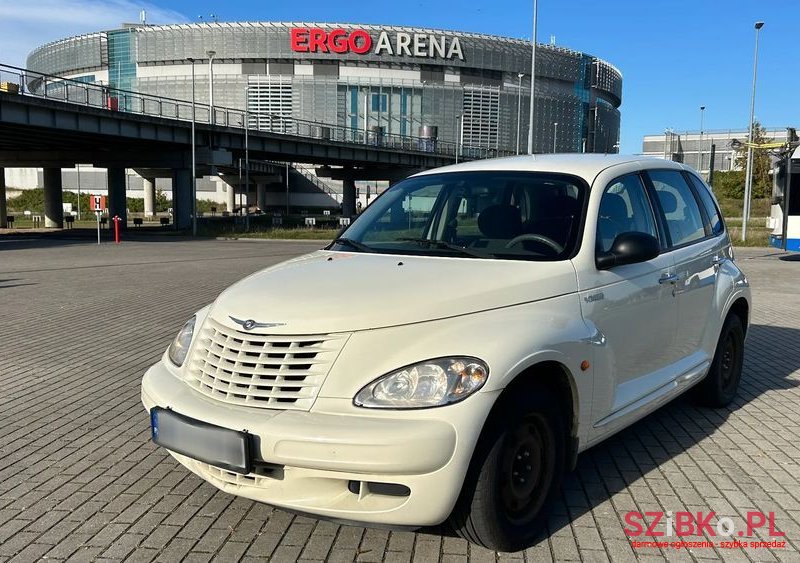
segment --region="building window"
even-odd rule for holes
[[[251,114],[249,120],[251,126],[256,126],[260,129],[290,133],[294,132],[293,113],[293,101],[291,77],[277,76],[250,76],[248,81],[247,100],[247,109]]]
[[[386,112],[387,110],[388,98],[387,94],[372,93],[371,111],[376,112]]]
[[[499,87],[464,86],[463,99],[463,143],[464,147],[497,148],[499,139]]]

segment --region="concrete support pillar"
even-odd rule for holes
[[[153,217],[155,214],[155,203],[156,189],[155,187],[156,183],[154,178],[143,178],[144,204],[144,213],[146,217]]]
[[[356,214],[356,190],[355,181],[351,179],[345,179],[343,182],[343,190],[342,211],[344,217],[354,217]]]
[[[192,213],[193,179],[190,169],[173,169],[172,186],[173,219],[176,229],[191,229],[192,225]]]
[[[108,189],[109,227],[113,229],[113,217],[118,216],[121,218],[120,227],[124,229],[127,225],[126,177],[126,173],[125,168],[115,167],[107,169]]]
[[[262,183],[256,183],[257,203],[257,208],[263,212],[267,206],[267,195],[266,184]]]
[[[226,187],[226,209],[229,213],[233,213],[236,206],[236,192],[232,184],[227,184]]]
[[[0,228],[7,228],[7,202],[6,191],[5,172],[4,168],[0,167]]]
[[[44,197],[45,227],[50,228],[63,228],[63,198],[61,168],[43,168]]]

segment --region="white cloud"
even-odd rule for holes
[[[24,67],[27,56],[33,49],[43,44],[69,36],[98,31],[119,28],[121,23],[138,22],[141,9],[146,9],[148,23],[176,23],[188,21],[186,16],[173,10],[160,8],[149,3],[126,0],[36,0],[32,2],[13,2],[6,0],[0,0],[0,19],[3,23],[3,30],[0,34],[0,63]]]

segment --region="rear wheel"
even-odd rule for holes
[[[481,437],[459,500],[450,519],[450,524],[458,534],[472,542],[496,551],[517,551],[530,545],[545,525],[549,505],[558,492],[564,469],[566,434],[563,418],[551,393],[544,388],[537,387],[525,391],[524,397],[516,397],[495,411]]]
[[[744,355],[744,330],[740,317],[734,314],[730,314],[724,323],[712,363],[706,378],[697,386],[696,397],[704,405],[717,408],[724,407],[732,401],[736,394],[741,377]]]

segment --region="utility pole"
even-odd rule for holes
[[[192,110],[191,133],[191,144],[192,166],[191,174],[192,190],[192,230],[193,236],[197,236],[197,223],[196,202],[197,198],[196,189],[196,149],[195,128],[196,114],[195,91],[195,58],[185,59],[191,63],[192,77]],[[177,199],[173,193],[173,199]]]
[[[764,22],[759,21],[754,24],[755,32],[755,48],[753,68],[753,75],[748,140],[748,147],[745,182],[745,190],[743,206],[743,219],[741,240],[745,242],[747,231],[747,224],[750,214],[750,203],[752,190],[753,136],[754,112],[756,89],[758,54],[758,45],[760,29],[764,26]]]
[[[533,154],[533,137],[534,121],[535,99],[535,73],[536,51],[537,28],[538,10],[538,0],[533,0],[533,15],[531,47],[531,81],[530,104],[529,126],[528,137],[528,154]]]

